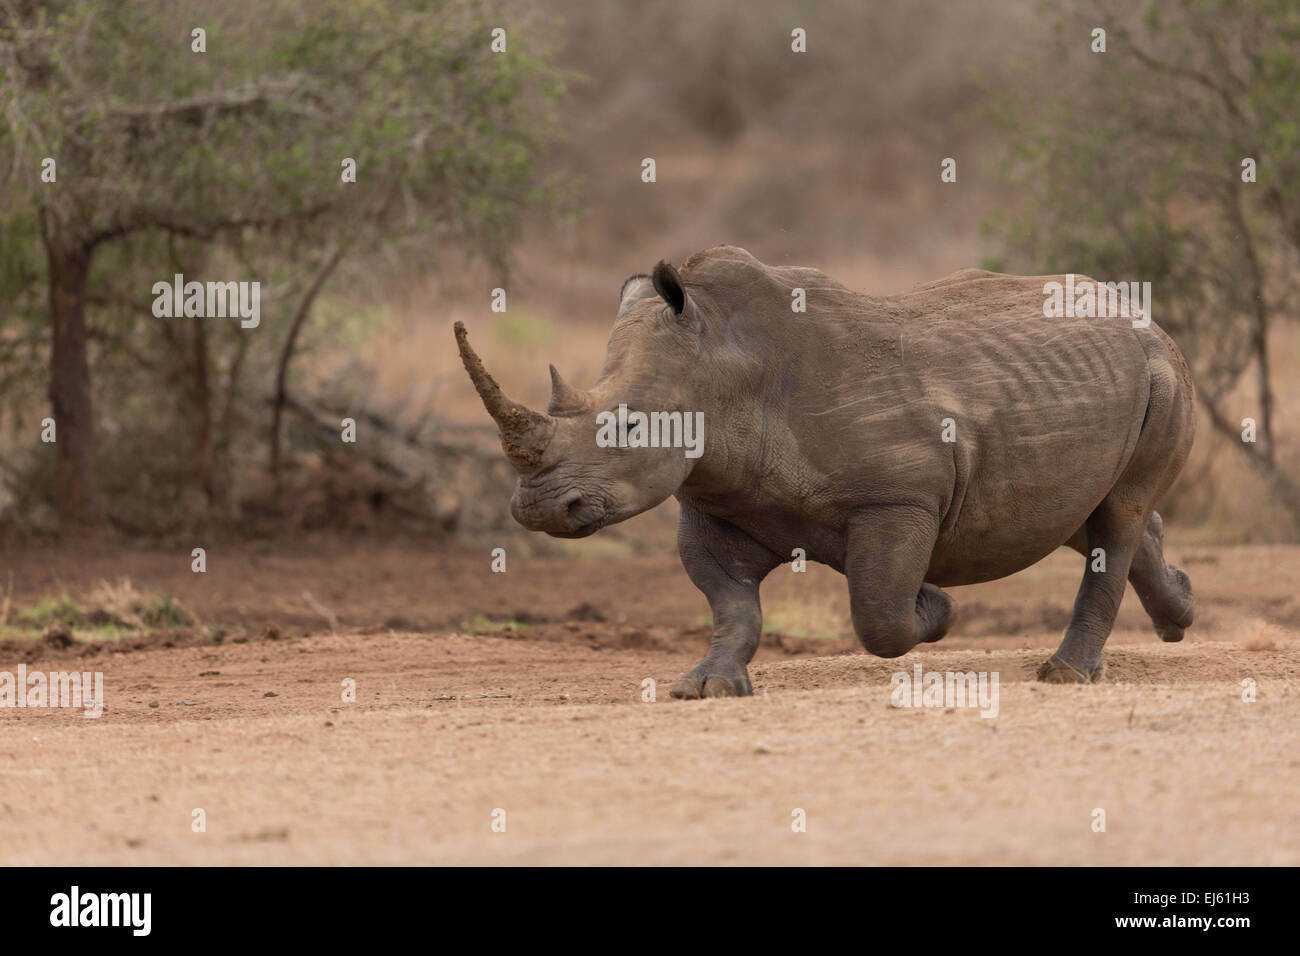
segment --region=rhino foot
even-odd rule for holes
[[[1037,679],[1042,682],[1056,684],[1092,684],[1100,682],[1104,675],[1104,664],[1100,663],[1090,671],[1084,671],[1054,655],[1042,664],[1037,672]]]
[[[718,673],[711,667],[707,669],[702,666],[682,676],[672,685],[670,696],[677,699],[697,699],[711,697],[728,697],[751,696],[753,691],[747,672],[743,667],[737,672]]]
[[[918,612],[922,611],[923,599],[929,598],[932,609],[927,613],[928,631],[921,637],[920,642],[927,643],[938,642],[952,630],[960,616],[957,606],[944,592],[925,583],[918,601]],[[927,590],[932,592],[933,596],[927,594]]]
[[[1154,626],[1160,639],[1165,642],[1180,642],[1183,638],[1185,629],[1194,622],[1194,610],[1189,577],[1184,571],[1171,564],[1166,569],[1170,601],[1175,609],[1166,616],[1156,613],[1151,614]]]
[[[1160,641],[1168,643],[1174,643],[1182,641],[1184,636],[1185,628],[1169,623],[1160,622],[1155,624],[1155,628]]]

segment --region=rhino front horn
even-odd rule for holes
[[[555,416],[570,416],[580,414],[591,406],[590,400],[586,394],[565,382],[553,363],[549,367],[552,384],[552,391],[548,410],[548,414]]]
[[[455,322],[455,334],[463,364],[486,409],[498,426],[503,450],[516,470],[525,473],[537,470],[556,427],[555,420],[551,416],[537,412],[509,398],[486,371],[482,362],[469,344],[466,329],[461,321]]]

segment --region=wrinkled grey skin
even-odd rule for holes
[[[1160,517],[1153,508],[1187,460],[1194,433],[1194,394],[1185,361],[1159,328],[1134,329],[1130,319],[1045,318],[1043,286],[1051,277],[1015,277],[969,269],[898,296],[875,298],[853,292],[814,269],[765,266],[741,248],[722,246],[693,255],[679,273],[666,263],[625,283],[604,367],[590,391],[573,390],[554,371],[551,407],[545,415],[510,402],[484,370],[458,323],[457,336],[466,368],[502,432],[503,447],[520,474],[511,512],[526,528],[578,538],[653,507],[673,494],[680,500],[679,550],[684,567],[713,609],[714,631],[707,657],[673,685],[675,698],[752,694],[747,665],[758,647],[761,624],[759,582],[797,549],[847,576],[855,634],[870,653],[893,658],[947,633],[953,604],[940,587],[999,579],[1033,564],[1063,544],[1088,555],[1105,550],[1105,571],[1093,571],[1088,558],[1065,639],[1037,675],[1044,681],[1090,683],[1102,675],[1102,651],[1129,580],[1163,640],[1178,641],[1193,619],[1187,574],[1163,561]],[[688,460],[680,448],[600,448],[595,414],[623,402],[632,410],[705,412],[704,455]],[[806,289],[806,313],[791,311],[793,288]],[[941,440],[945,418],[955,423],[955,443]]]

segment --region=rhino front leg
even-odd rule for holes
[[[713,613],[713,631],[709,651],[702,662],[675,682],[670,691],[672,697],[684,699],[725,696],[746,696],[753,693],[746,666],[757,650],[762,622],[758,588],[762,580],[782,559],[726,521],[709,516],[682,499],[677,542],[681,560],[692,582],[706,595]]]
[[[878,507],[854,516],[850,526],[846,544],[845,574],[849,584],[853,625],[858,639],[868,653],[887,658],[901,656],[919,643],[937,641],[946,633],[952,617],[952,601],[942,590],[923,582],[939,532],[939,518],[916,506]]]

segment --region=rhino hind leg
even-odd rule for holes
[[[1169,642],[1181,641],[1186,628],[1192,625],[1194,613],[1190,579],[1183,570],[1165,561],[1163,553],[1163,522],[1158,512],[1153,512],[1133,561],[1129,579],[1162,641]]]
[[[1092,513],[1085,525],[1085,557],[1100,549],[1105,553],[1105,570],[1094,570],[1092,561],[1086,561],[1083,577],[1064,638],[1058,649],[1038,670],[1037,679],[1050,683],[1094,683],[1100,681],[1104,673],[1102,650],[1111,630],[1122,599],[1133,560],[1144,534],[1146,515],[1140,513],[1136,521],[1132,516],[1132,508],[1124,506],[1123,499],[1113,493]]]
[[[1153,511],[1130,567],[1128,579],[1152,622],[1159,637],[1166,642],[1182,641],[1185,629],[1193,623],[1194,613],[1190,579],[1182,569],[1165,561],[1163,553],[1163,521],[1159,513]],[[1085,529],[1081,528],[1066,544],[1086,557],[1089,555]]]
[[[1167,641],[1178,640],[1192,619],[1190,583],[1185,573],[1165,563],[1162,548],[1163,524],[1153,506],[1174,481],[1188,456],[1194,430],[1194,407],[1190,381],[1156,350],[1151,362],[1151,393],[1136,448],[1121,477],[1086,521],[1082,530],[1069,543],[1078,550],[1080,543],[1087,559],[1072,615],[1061,645],[1037,673],[1040,680],[1056,683],[1092,683],[1102,678],[1102,649],[1110,633],[1129,578],[1162,638]],[[1105,552],[1105,570],[1094,571],[1091,556],[1099,547]]]

